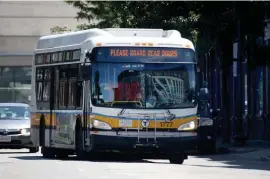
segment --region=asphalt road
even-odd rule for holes
[[[270,179],[270,162],[254,161],[250,161],[244,158],[234,155],[202,156],[198,157],[192,156],[181,165],[169,164],[169,161],[165,160],[147,160],[130,162],[132,161],[117,161],[113,160],[103,161],[80,161],[73,157],[69,157],[68,159],[60,160],[61,159],[47,160],[43,159],[40,153],[32,154],[28,153],[28,150],[0,150],[0,179],[12,179],[16,178],[21,179],[88,179],[93,178],[97,179],[101,178],[104,179],[108,178],[113,179],[135,179],[139,178],[146,179],[163,179],[167,178],[188,179],[224,179],[237,179],[241,178],[248,179]]]

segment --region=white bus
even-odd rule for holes
[[[155,157],[169,158],[170,162],[182,164],[187,157],[187,151],[196,148],[198,123],[197,108],[196,58],[194,46],[191,41],[181,37],[180,33],[176,30],[148,29],[128,29],[111,28],[107,29],[92,29],[76,32],[45,36],[40,38],[34,51],[32,83],[32,104],[31,137],[34,144],[42,147],[42,153],[45,158],[63,157],[73,154],[83,158],[96,152],[113,151],[136,154],[142,157],[150,154]]]

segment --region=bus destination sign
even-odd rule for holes
[[[117,49],[113,48],[111,49],[110,50],[110,56],[115,57],[126,57],[133,56],[140,57],[144,57],[148,56],[149,57],[178,57],[178,51],[176,50],[154,49],[156,50],[150,49]]]
[[[140,62],[144,63],[161,62],[190,62],[194,63],[195,61],[195,54],[194,50],[185,48],[180,48],[158,47],[97,47],[94,51],[94,57],[96,61],[105,62]]]

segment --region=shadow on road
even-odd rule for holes
[[[242,153],[246,156],[241,155],[243,154],[232,153],[228,154],[210,155],[201,155],[193,156],[196,158],[211,162],[209,165],[205,164],[193,164],[189,166],[196,166],[210,168],[217,168],[215,167],[222,168],[242,169],[253,170],[263,170],[270,171],[270,161],[262,161],[259,156],[256,158],[247,157],[248,155],[252,153],[252,151],[244,153]],[[213,165],[212,161],[213,163],[214,161],[216,165]]]
[[[110,156],[101,156],[93,158],[89,158],[85,160],[81,160],[79,159],[75,156],[71,156],[64,158],[58,158],[48,159],[44,158],[41,156],[32,156],[29,155],[25,156],[13,156],[8,158],[13,158],[23,160],[52,160],[57,161],[55,160],[68,161],[80,161],[97,162],[104,162],[109,163],[107,162],[118,163],[156,163],[154,162],[153,162],[141,159],[131,158],[123,156],[116,155]]]
[[[2,151],[4,152],[0,151],[0,155],[4,154],[2,155],[7,154],[28,154],[30,152],[10,152]]]
[[[227,153],[212,155],[200,155],[196,154],[189,157],[192,161],[190,163],[188,158],[184,165],[190,166],[210,168],[225,168],[238,169],[259,170],[270,171],[270,161],[262,161],[259,157],[256,159],[252,158],[252,159],[245,157],[252,153],[255,151],[249,151],[251,152],[239,153]],[[167,161],[162,160],[160,161],[150,161],[147,159],[139,159],[134,157],[130,158],[125,155],[117,154],[106,154],[104,155],[98,155],[95,159],[91,158],[83,161],[104,163],[144,163],[167,164],[171,164]],[[44,158],[39,154],[37,155],[34,154],[30,155],[11,156],[9,157],[21,160],[36,160],[45,161],[47,160],[68,162],[69,161],[82,161],[75,156],[70,156],[66,158],[60,158],[48,159]],[[246,155],[244,158],[242,154]],[[21,153],[16,153],[19,154]]]

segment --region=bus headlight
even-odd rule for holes
[[[21,134],[25,134],[30,133],[30,128],[25,128],[20,130]]]
[[[190,121],[190,122],[185,123],[179,126],[178,131],[189,130],[195,129],[195,122],[194,121]]]
[[[213,124],[213,120],[209,118],[200,118],[199,121],[200,126],[212,126]]]
[[[92,123],[94,128],[103,129],[109,130],[112,129],[110,125],[108,123],[94,119],[92,119]]]

